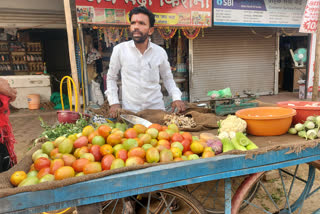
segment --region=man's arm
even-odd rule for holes
[[[113,118],[117,117],[117,113],[120,108],[118,93],[118,87],[117,85],[118,75],[121,68],[121,63],[119,57],[119,52],[118,48],[115,47],[112,53],[110,61],[109,68],[107,76],[107,89],[105,92],[105,96],[106,94],[110,107],[109,112],[109,116]]]
[[[17,93],[15,89],[11,88],[7,80],[2,78],[0,78],[0,94],[2,94],[7,96],[11,98],[11,101],[14,101],[16,98],[16,93]]]
[[[178,87],[176,85],[174,81],[173,76],[171,70],[170,64],[169,64],[167,55],[165,52],[165,57],[163,61],[160,65],[159,72],[160,70],[160,75],[163,81],[164,85],[168,92],[170,96],[172,96],[173,103],[172,104],[172,113],[176,108],[178,113],[181,112],[185,111],[185,106],[183,102],[181,100],[181,96],[182,94]]]

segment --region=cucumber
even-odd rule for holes
[[[239,143],[236,138],[237,137],[233,138],[232,137],[231,141],[233,145],[236,150],[247,151],[246,147],[243,146],[239,144]]]
[[[246,146],[246,149],[249,150],[257,149],[259,147],[257,145],[252,142]]]
[[[234,148],[234,147],[229,138],[223,138],[221,141],[223,145],[223,152],[227,152],[235,149]]]

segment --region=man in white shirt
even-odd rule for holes
[[[107,89],[105,93],[107,95],[110,106],[109,115],[114,119],[121,107],[119,102],[117,82],[119,72],[121,72],[122,90],[122,108],[130,111],[137,112],[146,109],[165,109],[160,83],[160,76],[166,89],[173,100],[172,105],[172,111],[181,112],[185,110],[185,106],[181,99],[181,92],[175,84],[168,60],[167,54],[163,48],[151,42],[149,38],[154,31],[154,27],[155,18],[154,14],[144,7],[137,7],[130,11],[129,15],[130,25],[130,30],[133,40],[119,44],[115,46],[111,58],[107,78]]]

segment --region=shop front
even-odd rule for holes
[[[213,27],[204,30],[205,37],[199,37],[189,43],[192,48],[192,68],[190,74],[190,101],[203,100],[208,100],[207,92],[213,90],[218,90],[229,87],[234,95],[242,95],[246,94],[265,95],[276,94],[280,91],[297,91],[299,87],[298,82],[299,79],[306,79],[304,73],[307,63],[295,65],[290,49],[294,52],[300,48],[307,49],[308,37],[304,34],[298,32],[306,2],[304,1],[275,1],[258,0],[254,1],[213,1]]]
[[[130,39],[128,14],[131,9],[138,6],[145,6],[156,14],[155,30],[151,38],[152,42],[164,48],[167,52],[174,77],[175,82],[182,92],[182,99],[188,101],[189,99],[189,77],[190,63],[189,54],[190,50],[189,41],[199,37],[204,36],[205,28],[210,27],[212,18],[212,2],[208,0],[196,1],[186,3],[182,1],[177,2],[173,1],[143,1],[143,4],[138,1],[113,1],[115,2],[103,1],[100,2],[84,0],[76,0],[77,19],[84,38],[85,65],[91,92],[90,100],[94,103],[101,104],[94,98],[97,96],[92,96],[95,92],[96,83],[100,84],[101,92],[104,92],[108,86],[106,84],[106,76],[108,69],[109,62],[113,47],[119,43]],[[171,100],[163,86],[164,99],[166,106],[170,106]],[[119,92],[121,95],[121,83],[119,80]]]
[[[59,92],[59,80],[66,75],[70,75],[70,63],[68,57],[68,51],[65,18],[64,14],[63,1],[35,0],[31,1],[3,0],[0,7],[0,16],[1,20],[0,27],[0,73],[1,77],[7,79],[12,87],[17,88],[17,99],[11,104],[17,108],[28,108],[28,95],[35,94],[39,94],[42,103],[50,101],[51,92]]]

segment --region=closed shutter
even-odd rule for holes
[[[193,69],[190,75],[190,95],[191,101],[202,100],[208,100],[207,92],[213,90],[218,90],[229,87],[231,88],[233,94],[243,94],[244,90],[261,95],[273,93],[274,91],[275,55],[276,37],[275,29],[269,28],[253,28],[235,27],[214,27],[205,29],[204,37],[200,35],[193,42]]]
[[[21,29],[40,28],[54,28],[59,29],[66,28],[65,19],[64,7],[63,0],[23,0],[25,1],[17,0],[1,0],[0,11],[0,28],[17,28]],[[73,24],[76,25],[76,20],[75,5],[74,0],[71,0],[72,16],[73,20]]]

